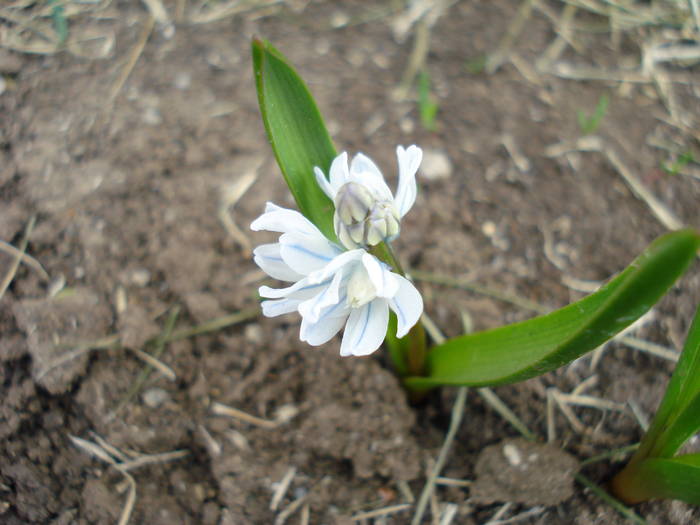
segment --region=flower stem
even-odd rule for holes
[[[426,334],[423,326],[419,321],[409,332],[401,341],[407,343],[400,345],[404,352],[402,363],[395,363],[397,370],[402,370],[406,376],[423,376],[427,375],[426,366],[426,357],[427,353],[426,342]],[[404,277],[406,275],[388,243],[381,243],[370,248],[370,252],[379,259],[392,267],[392,269]],[[387,334],[387,337],[395,337],[394,334]]]
[[[408,375],[413,376],[426,376],[425,364],[427,351],[426,350],[426,337],[424,328],[419,320],[405,337],[409,338],[410,344],[408,348],[407,365],[408,370]]]
[[[612,494],[620,500],[628,504],[635,504],[645,501],[654,497],[653,493],[650,492],[647,485],[637,468],[638,462],[632,461],[610,481],[609,487]]]

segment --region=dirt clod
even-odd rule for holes
[[[56,363],[68,353],[85,344],[105,336],[109,328],[112,316],[109,307],[99,295],[87,289],[78,288],[71,290],[66,290],[57,297],[41,299],[26,299],[15,304],[14,312],[18,325],[26,335],[29,352],[32,358],[32,375],[36,382],[53,394],[61,394],[71,387],[74,380],[84,373],[88,357],[87,352],[56,367]]]
[[[497,502],[515,502],[530,505],[556,505],[573,496],[573,475],[578,467],[578,461],[572,456],[554,445],[534,443],[521,438],[507,440],[485,448],[480,454],[475,467],[477,478],[471,489],[471,497],[474,502],[485,504]]]

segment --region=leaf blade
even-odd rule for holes
[[[635,457],[645,457],[649,456],[670,457],[674,455],[684,442],[697,432],[700,427],[700,307],[699,305],[688,333],[683,351],[677,364],[660,405]]]
[[[333,226],[333,204],[318,186],[313,171],[314,167],[320,167],[326,175],[333,159],[337,154],[319,111],[306,85],[283,55],[268,42],[254,39],[252,45],[253,64],[259,105],[267,136],[284,177],[301,212],[319,228],[330,240],[337,241]]]
[[[646,312],[687,268],[692,261],[700,243],[700,238],[694,230],[687,229],[665,235],[655,241],[619,275],[600,290],[579,301],[549,314],[515,324],[484,332],[458,337],[433,348],[428,357],[429,374],[426,378],[410,377],[405,380],[408,386],[424,388],[443,385],[486,386],[515,382],[539,375],[567,363],[600,345]]]
[[[635,480],[639,494],[647,495],[647,499],[660,498],[681,500],[696,505],[700,504],[700,454],[689,454],[673,458],[652,458],[644,460],[635,466]]]

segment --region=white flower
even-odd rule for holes
[[[371,159],[358,152],[348,166],[348,154],[344,152],[335,158],[331,165],[328,180],[320,168],[316,167],[314,170],[318,184],[335,205],[334,224],[336,234],[341,242],[346,248],[351,249],[376,245],[383,241],[389,241],[398,236],[400,219],[410,210],[416,199],[416,183],[415,176],[422,159],[422,150],[413,144],[408,149],[398,146],[396,151],[398,160],[399,178],[396,194],[393,196],[380,171]]]
[[[272,317],[297,311],[302,315],[300,339],[314,346],[325,344],[345,326],[340,355],[367,355],[379,348],[386,334],[390,309],[396,313],[398,321],[397,337],[403,337],[418,320],[423,310],[422,298],[412,283],[403,277],[390,271],[389,267],[363,249],[344,250],[328,240],[317,228],[300,213],[268,203],[265,212],[250,225],[254,231],[265,230],[283,233],[277,243],[261,245],[254,250],[254,261],[271,277],[295,283],[286,288],[278,289],[262,286],[259,291],[260,295],[268,300],[261,303],[264,315]]]

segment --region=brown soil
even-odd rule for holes
[[[306,511],[312,524],[346,523],[356,513],[405,502],[404,481],[417,497],[443,441],[455,392],[436,392],[419,406],[411,406],[383,357],[340,359],[337,341],[317,350],[298,342],[298,318],[251,318],[245,323],[167,344],[161,357],[176,378],[153,372],[135,397],[115,412],[145,366],[132,350],[162,332],[173,307],[180,306],[177,328],[196,325],[256,305],[256,289],[262,279],[248,252],[219,219],[222,198],[246,174],[256,172],[258,178],[230,215],[254,245],[264,240],[247,229],[268,200],[293,206],[263,133],[248,54],[252,35],[268,38],[288,56],[308,82],[327,120],[338,148],[370,154],[387,173],[394,173],[394,146],[415,144],[446,154],[454,167],[447,177],[421,178],[418,202],[405,221],[397,250],[409,267],[454,277],[464,277],[555,309],[582,295],[561,283],[564,276],[601,281],[618,271],[665,229],[601,155],[592,152],[548,159],[544,150],[553,143],[579,138],[576,110],[591,111],[603,92],[610,95],[609,111],[598,132],[685,224],[700,226],[700,181],[659,170],[665,153],[647,144],[650,135],[675,131],[657,118],[666,112],[650,85],[578,82],[540,75],[530,79],[509,63],[492,75],[468,72],[467,63],[495,49],[517,7],[513,1],[457,2],[434,28],[428,64],[440,106],[437,132],[423,130],[414,101],[398,102],[391,96],[408,61],[412,39],[398,44],[392,32],[393,15],[367,20],[367,7],[358,2],[294,2],[271,13],[254,11],[205,25],[156,26],[113,104],[109,98],[147,22],[141,2],[117,2],[97,25],[116,32],[116,48],[107,60],[91,60],[70,55],[28,56],[0,49],[0,71],[6,83],[0,98],[0,238],[18,247],[30,217],[37,216],[27,252],[40,261],[52,280],[23,264],[0,304],[0,438],[0,523],[116,523],[130,490],[124,476],[75,444],[71,436],[94,442],[98,436],[126,454],[189,451],[186,457],[132,469],[137,494],[131,524],[269,524],[293,501],[306,497],[288,523],[299,523]],[[631,414],[574,408],[588,432],[574,430],[559,412],[556,420],[558,450],[530,480],[529,492],[509,506],[505,518],[544,503],[548,505],[521,523],[624,523],[624,519],[583,486],[561,487],[555,498],[531,496],[533,485],[548,491],[547,471],[570,480],[572,462],[638,441],[640,428]],[[648,418],[652,415],[673,367],[666,360],[613,344],[593,370],[588,358],[543,377],[495,390],[535,434],[546,438],[546,388],[568,392],[594,374],[598,381],[585,393],[623,403],[633,399]],[[421,282],[427,311],[449,336],[460,332],[463,311],[480,330],[525,318],[532,313],[486,296]],[[470,391],[465,417],[443,476],[472,480],[481,451],[518,433],[477,395]],[[659,305],[638,336],[678,348],[700,296],[700,273],[696,264]],[[436,501],[460,505],[454,523],[485,523],[502,505],[503,491],[485,495],[483,482],[473,502],[468,488],[440,486]],[[517,46],[520,61],[532,64],[555,35],[549,21],[536,10]],[[569,50],[565,59],[608,66],[639,53],[632,40],[611,51],[607,37],[598,36],[581,56]],[[681,503],[655,502],[634,509],[652,523],[687,524],[699,520],[699,512]],[[92,351],[52,369],[55,360],[78,345],[117,333],[124,346]],[[281,424],[273,428],[211,413],[217,402]],[[602,485],[620,465],[603,462],[584,471]],[[296,474],[275,511],[269,507],[277,485],[293,467]],[[517,165],[501,142],[509,134],[530,166]],[[697,99],[688,85],[675,87],[681,103]],[[389,516],[385,523],[409,523],[411,509]],[[0,275],[5,276],[13,258],[0,251]],[[543,249],[551,236],[556,258]],[[334,28],[344,15],[351,23]]]

